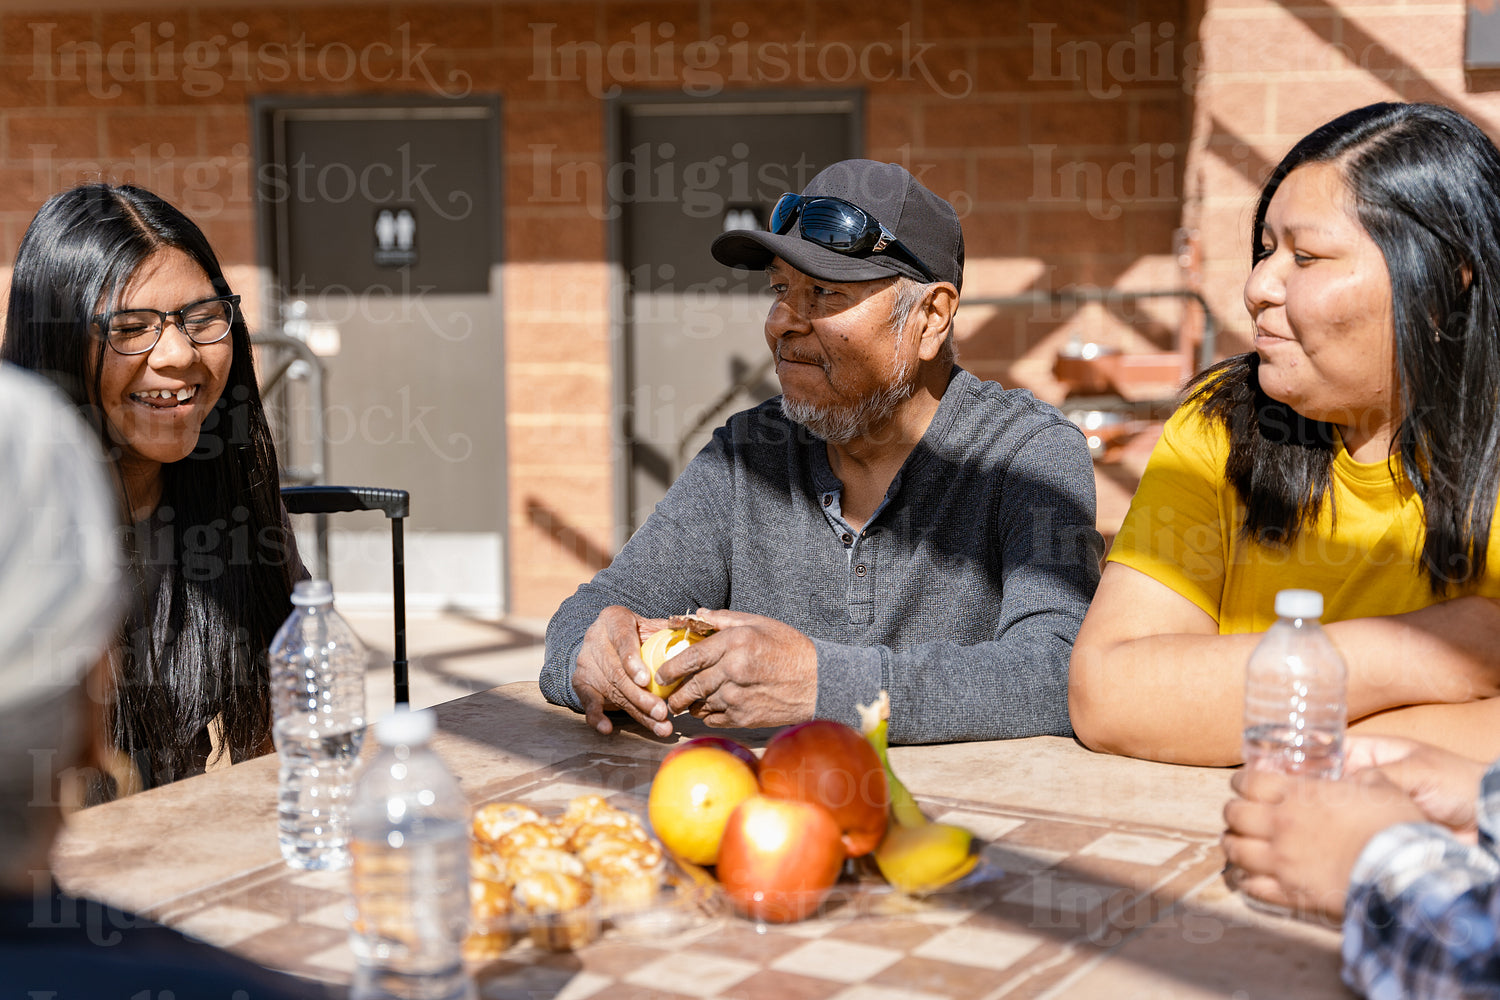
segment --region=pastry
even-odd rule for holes
[[[475,812],[472,825],[475,838],[482,842],[493,844],[512,828],[523,823],[534,823],[540,821],[542,817],[536,810],[529,806],[511,802],[496,802],[482,806]]]
[[[488,878],[474,877],[471,868],[470,890],[471,912],[471,929],[464,943],[463,952],[467,960],[484,961],[496,958],[511,946],[513,939],[511,930],[512,908],[512,894],[510,888],[502,882]]]
[[[579,948],[598,936],[601,911],[619,913],[648,907],[659,893],[665,865],[661,848],[636,814],[610,806],[601,795],[576,796],[556,820],[546,818],[530,806],[514,802],[497,802],[481,807],[474,815],[470,870],[472,931],[465,945],[466,958],[488,961],[509,947],[523,928],[536,946],[553,952]]]

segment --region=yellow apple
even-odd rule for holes
[[[683,859],[699,865],[711,865],[717,863],[721,839],[729,817],[743,800],[758,792],[759,788],[754,771],[735,754],[714,746],[700,746],[688,749],[663,762],[654,778],[648,797],[648,815],[652,828],[665,846]]]

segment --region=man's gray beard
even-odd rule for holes
[[[828,442],[842,445],[866,435],[891,417],[901,403],[911,396],[915,386],[908,378],[909,366],[903,361],[892,375],[892,379],[883,389],[851,406],[819,408],[813,404],[789,400],[784,393],[781,398],[781,410],[788,419],[805,427],[815,435]]]

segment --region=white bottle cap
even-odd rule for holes
[[[1320,618],[1323,612],[1323,595],[1317,591],[1298,589],[1285,589],[1276,594],[1274,608],[1276,616],[1283,618],[1313,619]]]
[[[291,600],[294,605],[303,606],[330,604],[334,598],[330,580],[312,579],[300,581],[295,584]]]
[[[377,741],[383,746],[409,745],[422,745],[428,742],[436,727],[435,713],[428,709],[413,711],[403,708],[398,708],[377,721],[375,732]]]

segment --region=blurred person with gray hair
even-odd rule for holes
[[[9,994],[61,1000],[140,996],[217,997],[250,1000],[327,996],[323,989],[263,968],[124,911],[64,893],[53,884],[47,855],[62,821],[63,803],[77,800],[79,793],[66,787],[86,766],[103,716],[90,702],[88,678],[118,625],[123,593],[118,563],[118,515],[95,436],[46,382],[9,365],[0,364],[0,478],[8,497],[0,517],[0,979]]]
[[[117,621],[121,591],[114,537],[118,516],[104,480],[104,461],[93,444],[93,437],[40,380],[0,366],[0,481],[7,485],[6,515],[0,517],[0,749],[0,859],[9,889],[24,888],[28,871],[45,868],[45,850],[58,817],[57,810],[36,807],[60,801],[59,768],[81,761],[89,733],[82,680],[99,656]],[[37,774],[51,774],[51,787],[37,787]]]
[[[910,743],[1070,734],[1066,692],[1069,651],[1100,575],[1092,463],[1080,430],[1030,392],[979,379],[956,364],[953,323],[963,278],[964,240],[957,212],[899,165],[858,159],[838,162],[777,201],[766,230],[735,230],[718,235],[710,251],[722,265],[766,272],[771,299],[763,330],[783,395],[734,416],[717,431],[610,565],[562,605],[549,625],[541,688],[548,699],[581,712],[602,733],[614,728],[605,712],[621,709],[660,738],[672,734],[671,713],[689,711],[711,726],[780,726],[820,717],[858,725],[857,706],[889,691],[891,740]],[[653,692],[639,644],[674,615],[695,608],[719,630],[658,668],[659,685],[682,684],[664,698]]]

